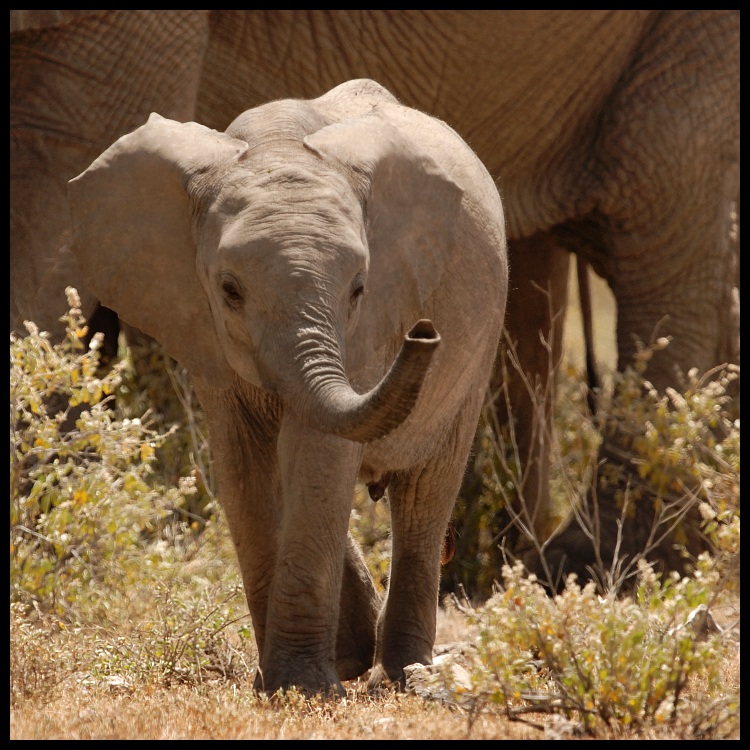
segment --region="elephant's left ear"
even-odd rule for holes
[[[404,334],[419,318],[430,317],[426,304],[440,282],[450,255],[454,250],[458,219],[464,191],[418,140],[374,110],[367,115],[325,127],[305,139],[305,145],[323,157],[337,159],[357,174],[364,174],[369,181],[369,193],[366,204],[366,229],[370,255],[370,264],[366,293],[363,299],[357,335],[347,350],[347,368],[353,375],[385,341]]]

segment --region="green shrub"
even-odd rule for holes
[[[69,289],[66,339],[56,345],[32,323],[27,323],[28,336],[11,336],[10,545],[11,625],[16,634],[12,650],[12,684],[21,685],[17,694],[28,693],[24,665],[46,663],[44,655],[54,654],[55,670],[45,668],[42,683],[55,685],[68,670],[84,668],[94,677],[124,671],[170,679],[176,675],[200,681],[204,671],[220,667],[227,673],[237,670],[237,645],[250,636],[247,607],[222,515],[207,514],[199,524],[180,511],[195,490],[194,472],[169,486],[155,469],[157,452],[171,433],[154,431],[148,412],[132,417],[133,401],[119,389],[129,380],[127,357],[106,372],[99,371],[98,338],[85,348],[87,332],[75,290]],[[80,648],[73,648],[72,633],[96,646],[93,659],[81,667]],[[225,628],[241,621],[229,634]]]
[[[722,577],[707,555],[700,560],[695,577],[680,579],[676,574],[662,581],[642,562],[637,586],[633,597],[599,596],[592,581],[581,589],[572,577],[563,593],[551,599],[533,576],[528,578],[520,564],[503,568],[503,584],[484,606],[471,612],[470,619],[477,626],[479,635],[470,668],[472,688],[453,688],[459,700],[487,708],[498,707],[509,716],[520,718],[533,712],[561,714],[594,737],[605,728],[637,730],[664,724],[687,726],[687,733],[701,731],[719,737],[727,723],[738,722],[739,695],[728,694],[721,670],[729,649],[737,646],[716,627],[709,613],[723,593]]]
[[[143,561],[138,553],[142,536],[158,531],[179,493],[149,483],[155,448],[165,437],[154,433],[143,419],[118,419],[112,398],[122,378],[122,362],[106,373],[98,373],[98,338],[86,350],[82,343],[87,330],[71,290],[66,339],[58,346],[50,345],[49,336],[28,323],[29,336],[11,338],[11,599],[33,603],[63,617],[72,605],[79,607],[102,597],[109,587],[120,587],[139,576]]]
[[[737,399],[733,396],[739,377],[739,366],[725,364],[700,377],[695,370],[687,373],[682,384],[660,393],[644,378],[647,363],[656,352],[670,344],[666,337],[638,349],[632,365],[623,372],[609,373],[607,393],[599,394],[597,414],[589,413],[582,375],[568,367],[556,372],[557,392],[546,396],[554,399],[554,429],[545,438],[551,460],[550,479],[551,514],[548,533],[569,523],[581,523],[598,547],[623,550],[613,566],[604,561],[592,572],[605,588],[629,586],[636,573],[638,558],[663,561],[665,568],[688,572],[701,552],[710,551],[738,586],[740,433]],[[512,424],[498,425],[493,408],[486,406],[477,436],[471,471],[480,474],[480,487],[472,486],[467,496],[459,499],[454,519],[460,532],[459,551],[442,584],[446,592],[466,591],[473,599],[487,599],[506,562],[522,547],[541,549],[547,538],[534,537],[530,515],[523,497],[520,463]],[[619,526],[627,530],[619,540],[615,537]]]
[[[711,552],[730,575],[729,585],[739,586],[740,460],[740,419],[733,413],[736,405],[731,393],[739,378],[739,366],[725,365],[699,377],[696,370],[688,372],[680,388],[669,388],[661,395],[644,377],[646,365],[656,351],[668,345],[668,339],[660,339],[650,346],[641,346],[635,356],[633,365],[615,376],[614,394],[599,418],[599,429],[610,438],[610,450],[614,450],[621,462],[607,462],[598,471],[597,491],[603,495],[615,487],[615,503],[627,518],[653,518],[652,544],[660,550],[660,557],[668,558],[673,549],[679,549],[684,558],[693,560],[705,551]],[[621,476],[624,459],[632,466],[625,489]]]

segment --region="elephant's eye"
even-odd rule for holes
[[[242,303],[243,299],[239,286],[235,279],[227,275],[223,275],[221,281],[221,289],[226,303],[231,307],[235,309],[239,307]]]
[[[355,278],[354,282],[352,286],[352,290],[350,300],[352,306],[356,305],[359,300],[365,292],[364,281],[359,273]]]

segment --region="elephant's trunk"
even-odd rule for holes
[[[341,367],[329,361],[324,371],[307,378],[303,388],[297,388],[291,399],[291,405],[304,421],[322,432],[333,434],[357,442],[366,443],[383,437],[396,428],[406,419],[415,405],[431,360],[441,339],[430,320],[419,320],[405,337],[401,350],[384,378],[371,391],[360,395],[352,389]],[[332,374],[331,365],[337,371]]]

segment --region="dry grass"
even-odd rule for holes
[[[356,683],[349,688],[346,700],[331,702],[289,699],[282,705],[262,703],[227,686],[208,687],[200,691],[184,687],[152,690],[139,689],[119,695],[103,690],[94,690],[82,695],[65,697],[45,707],[43,712],[11,712],[11,739],[239,739],[293,740],[304,739],[531,739],[539,736],[539,732],[524,726],[482,716],[470,724],[465,714],[427,703],[415,696],[395,693],[376,698],[368,697]]]
[[[500,712],[474,714],[469,710],[422,699],[412,694],[385,692],[375,697],[367,694],[363,681],[347,682],[347,698],[342,700],[307,699],[291,693],[283,700],[257,698],[247,687],[222,679],[209,680],[200,686],[144,684],[128,684],[125,680],[95,681],[74,671],[53,687],[48,680],[45,687],[10,709],[10,739],[121,739],[458,739],[574,739],[575,726],[558,715],[529,715],[530,724],[510,720]],[[441,610],[438,631],[439,644],[471,639],[472,635],[462,614],[454,609]],[[601,739],[684,739],[691,728],[682,726],[656,727],[645,733],[612,735]],[[739,693],[739,635],[735,657],[726,664],[726,680],[732,691]],[[65,664],[47,664],[47,668],[64,674]],[[735,612],[727,612],[728,618],[738,616],[739,604]],[[41,665],[28,664],[27,669],[40,669]],[[739,739],[739,721],[734,736]]]

